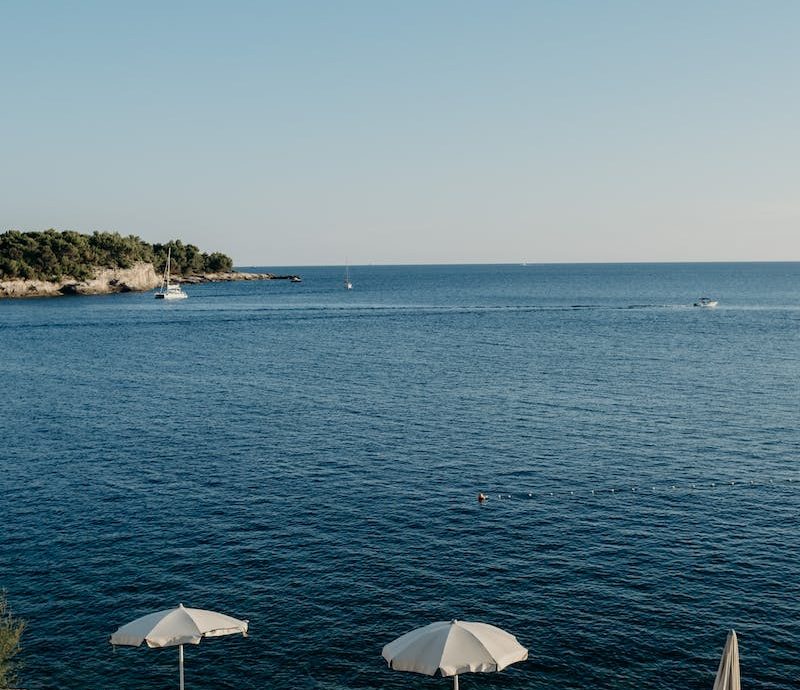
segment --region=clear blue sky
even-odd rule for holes
[[[316,264],[494,262],[727,260],[800,260],[800,3],[788,0],[666,1],[341,0],[266,2],[150,2],[1,0],[0,13],[0,230],[111,230],[156,242],[176,238],[230,254],[238,265],[286,266]]]

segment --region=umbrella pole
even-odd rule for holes
[[[453,677],[453,690],[459,690],[459,683],[458,676],[456,673]]]
[[[182,643],[179,647],[179,670],[180,686],[180,690],[184,690],[184,660],[183,647]]]

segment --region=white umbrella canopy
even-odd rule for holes
[[[432,675],[453,676],[453,688],[458,689],[458,675],[467,672],[489,672],[500,671],[510,664],[527,659],[528,650],[520,645],[514,636],[497,627],[484,623],[452,620],[435,622],[407,633],[384,646],[382,654],[392,669]]]
[[[735,631],[731,630],[728,634],[721,658],[713,690],[741,690],[739,661],[738,642]]]
[[[121,627],[110,636],[110,644],[115,645],[139,646],[144,642],[150,648],[179,646],[179,662],[180,690],[184,689],[183,656],[183,644],[199,644],[202,638],[220,636],[239,633],[246,637],[248,628],[248,621],[237,619],[222,613],[200,609],[186,608],[181,603],[177,608],[165,610],[145,615]]]

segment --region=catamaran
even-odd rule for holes
[[[186,299],[189,295],[181,289],[180,284],[170,284],[171,248],[168,248],[168,255],[160,289],[155,294],[155,299],[164,299],[168,300],[181,299]]]

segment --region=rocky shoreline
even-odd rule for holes
[[[60,281],[18,280],[0,281],[0,299],[6,298],[54,297],[68,295],[97,295],[127,292],[140,292],[154,289],[160,285],[161,279],[151,263],[139,263],[128,269],[97,269],[94,278],[82,280],[66,277]],[[236,281],[295,279],[300,277],[291,275],[277,275],[269,273],[234,272],[194,274],[180,277],[175,275],[170,280],[176,283],[195,284]]]

